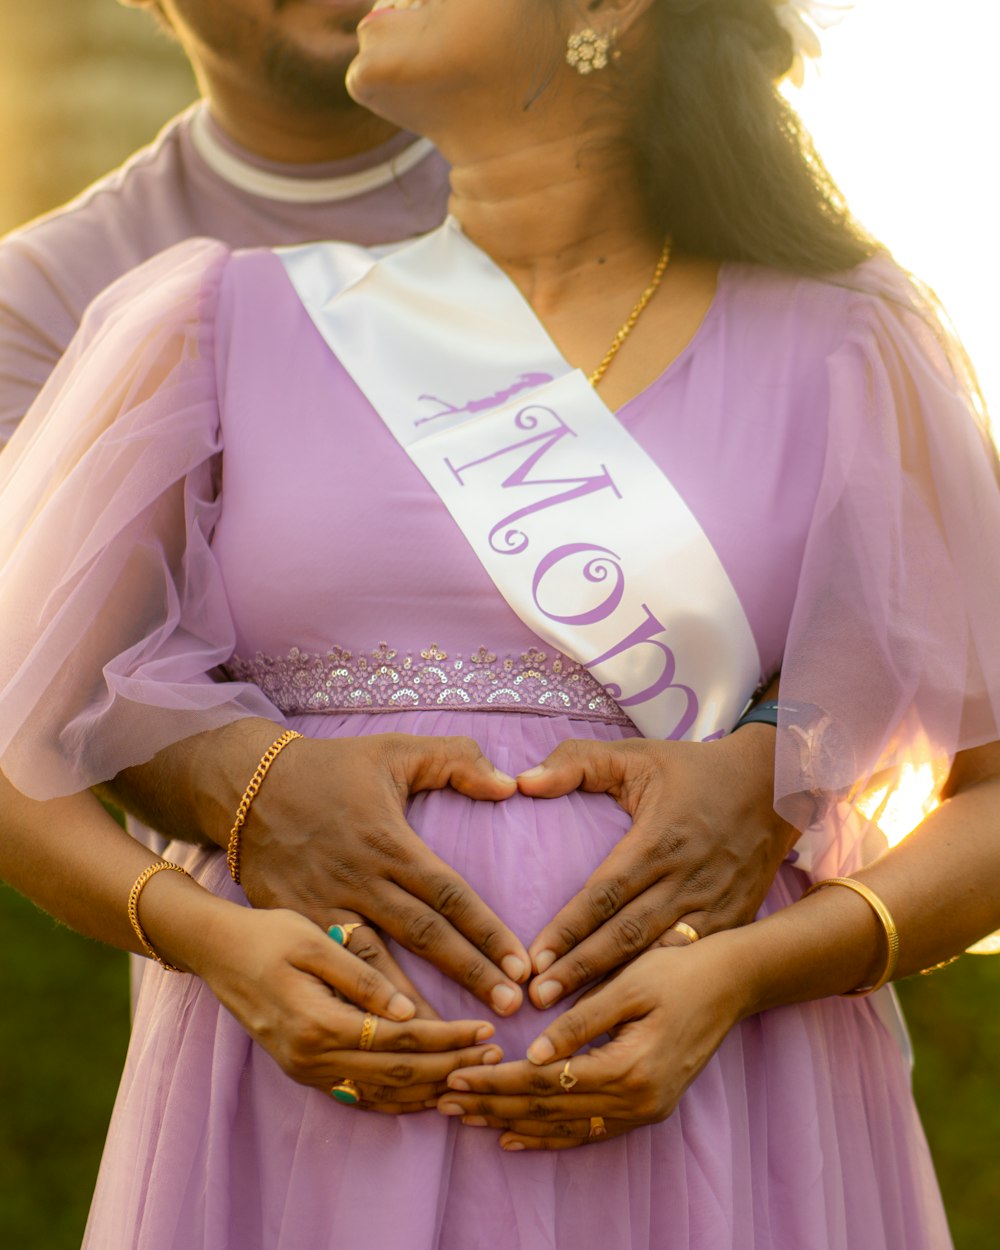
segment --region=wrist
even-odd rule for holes
[[[281,733],[282,727],[274,722],[258,718],[245,718],[205,735],[201,743],[194,739],[193,767],[191,776],[192,804],[196,813],[200,832],[214,844],[223,850],[227,849],[231,828],[245,788],[262,756]]]
[[[189,876],[163,871],[150,880],[144,888],[140,904],[140,920],[150,943],[161,958],[181,971],[201,976],[212,963],[218,920],[231,910],[239,909],[238,905],[220,898],[204,888]]]
[[[870,905],[849,890],[822,890],[749,925],[722,935],[730,939],[727,955],[734,976],[741,984],[741,1018],[781,1006],[846,994],[876,978],[884,962],[884,933]]]

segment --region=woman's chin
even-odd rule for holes
[[[416,133],[423,133],[418,120],[426,110],[420,108],[422,93],[417,85],[408,80],[413,76],[406,73],[408,67],[404,65],[393,66],[382,62],[377,65],[360,53],[349,66],[345,80],[348,93],[358,104],[392,124]]]

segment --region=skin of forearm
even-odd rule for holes
[[[996,816],[1000,806],[1000,776],[978,781],[948,800],[902,843],[856,876],[883,900],[897,927],[901,942],[896,977],[910,976],[964,951],[969,945],[1000,926],[1000,842],[996,835]],[[756,924],[722,937],[732,943],[730,952],[746,978],[745,1015],[778,1006],[838,994],[875,982],[885,965],[886,949],[882,927],[868,903],[845,887],[827,887]]]
[[[144,823],[166,837],[192,843],[225,846],[240,798],[262,754],[281,732],[281,726],[260,718],[248,718],[171,744],[147,763],[124,770],[111,782],[102,787],[100,791]]]
[[[0,773],[0,877],[40,907],[77,932],[127,951],[143,953],[126,911],[129,893],[135,880],[155,859],[149,850],[125,833],[90,792],[38,803],[23,796]],[[169,901],[173,922],[192,933],[202,932],[215,899],[192,881],[174,873],[159,873],[149,881],[142,895],[142,922]]]

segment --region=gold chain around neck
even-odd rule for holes
[[[614,359],[636,325],[637,321],[659,287],[670,261],[672,249],[672,241],[668,238],[664,244],[654,272],[650,282],[626,320],[615,335],[607,352],[597,368],[589,375],[588,380],[591,386],[596,388]]]

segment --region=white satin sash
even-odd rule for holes
[[[277,250],[295,290],[324,339],[449,511],[507,603],[534,633],[587,667],[647,737],[706,739],[733,727],[761,676],[757,648],[740,601],[709,540],[669,480],[622,426],[582,375],[567,364],[512,281],[450,221],[428,236],[389,248],[370,250],[347,244],[322,244]]]

